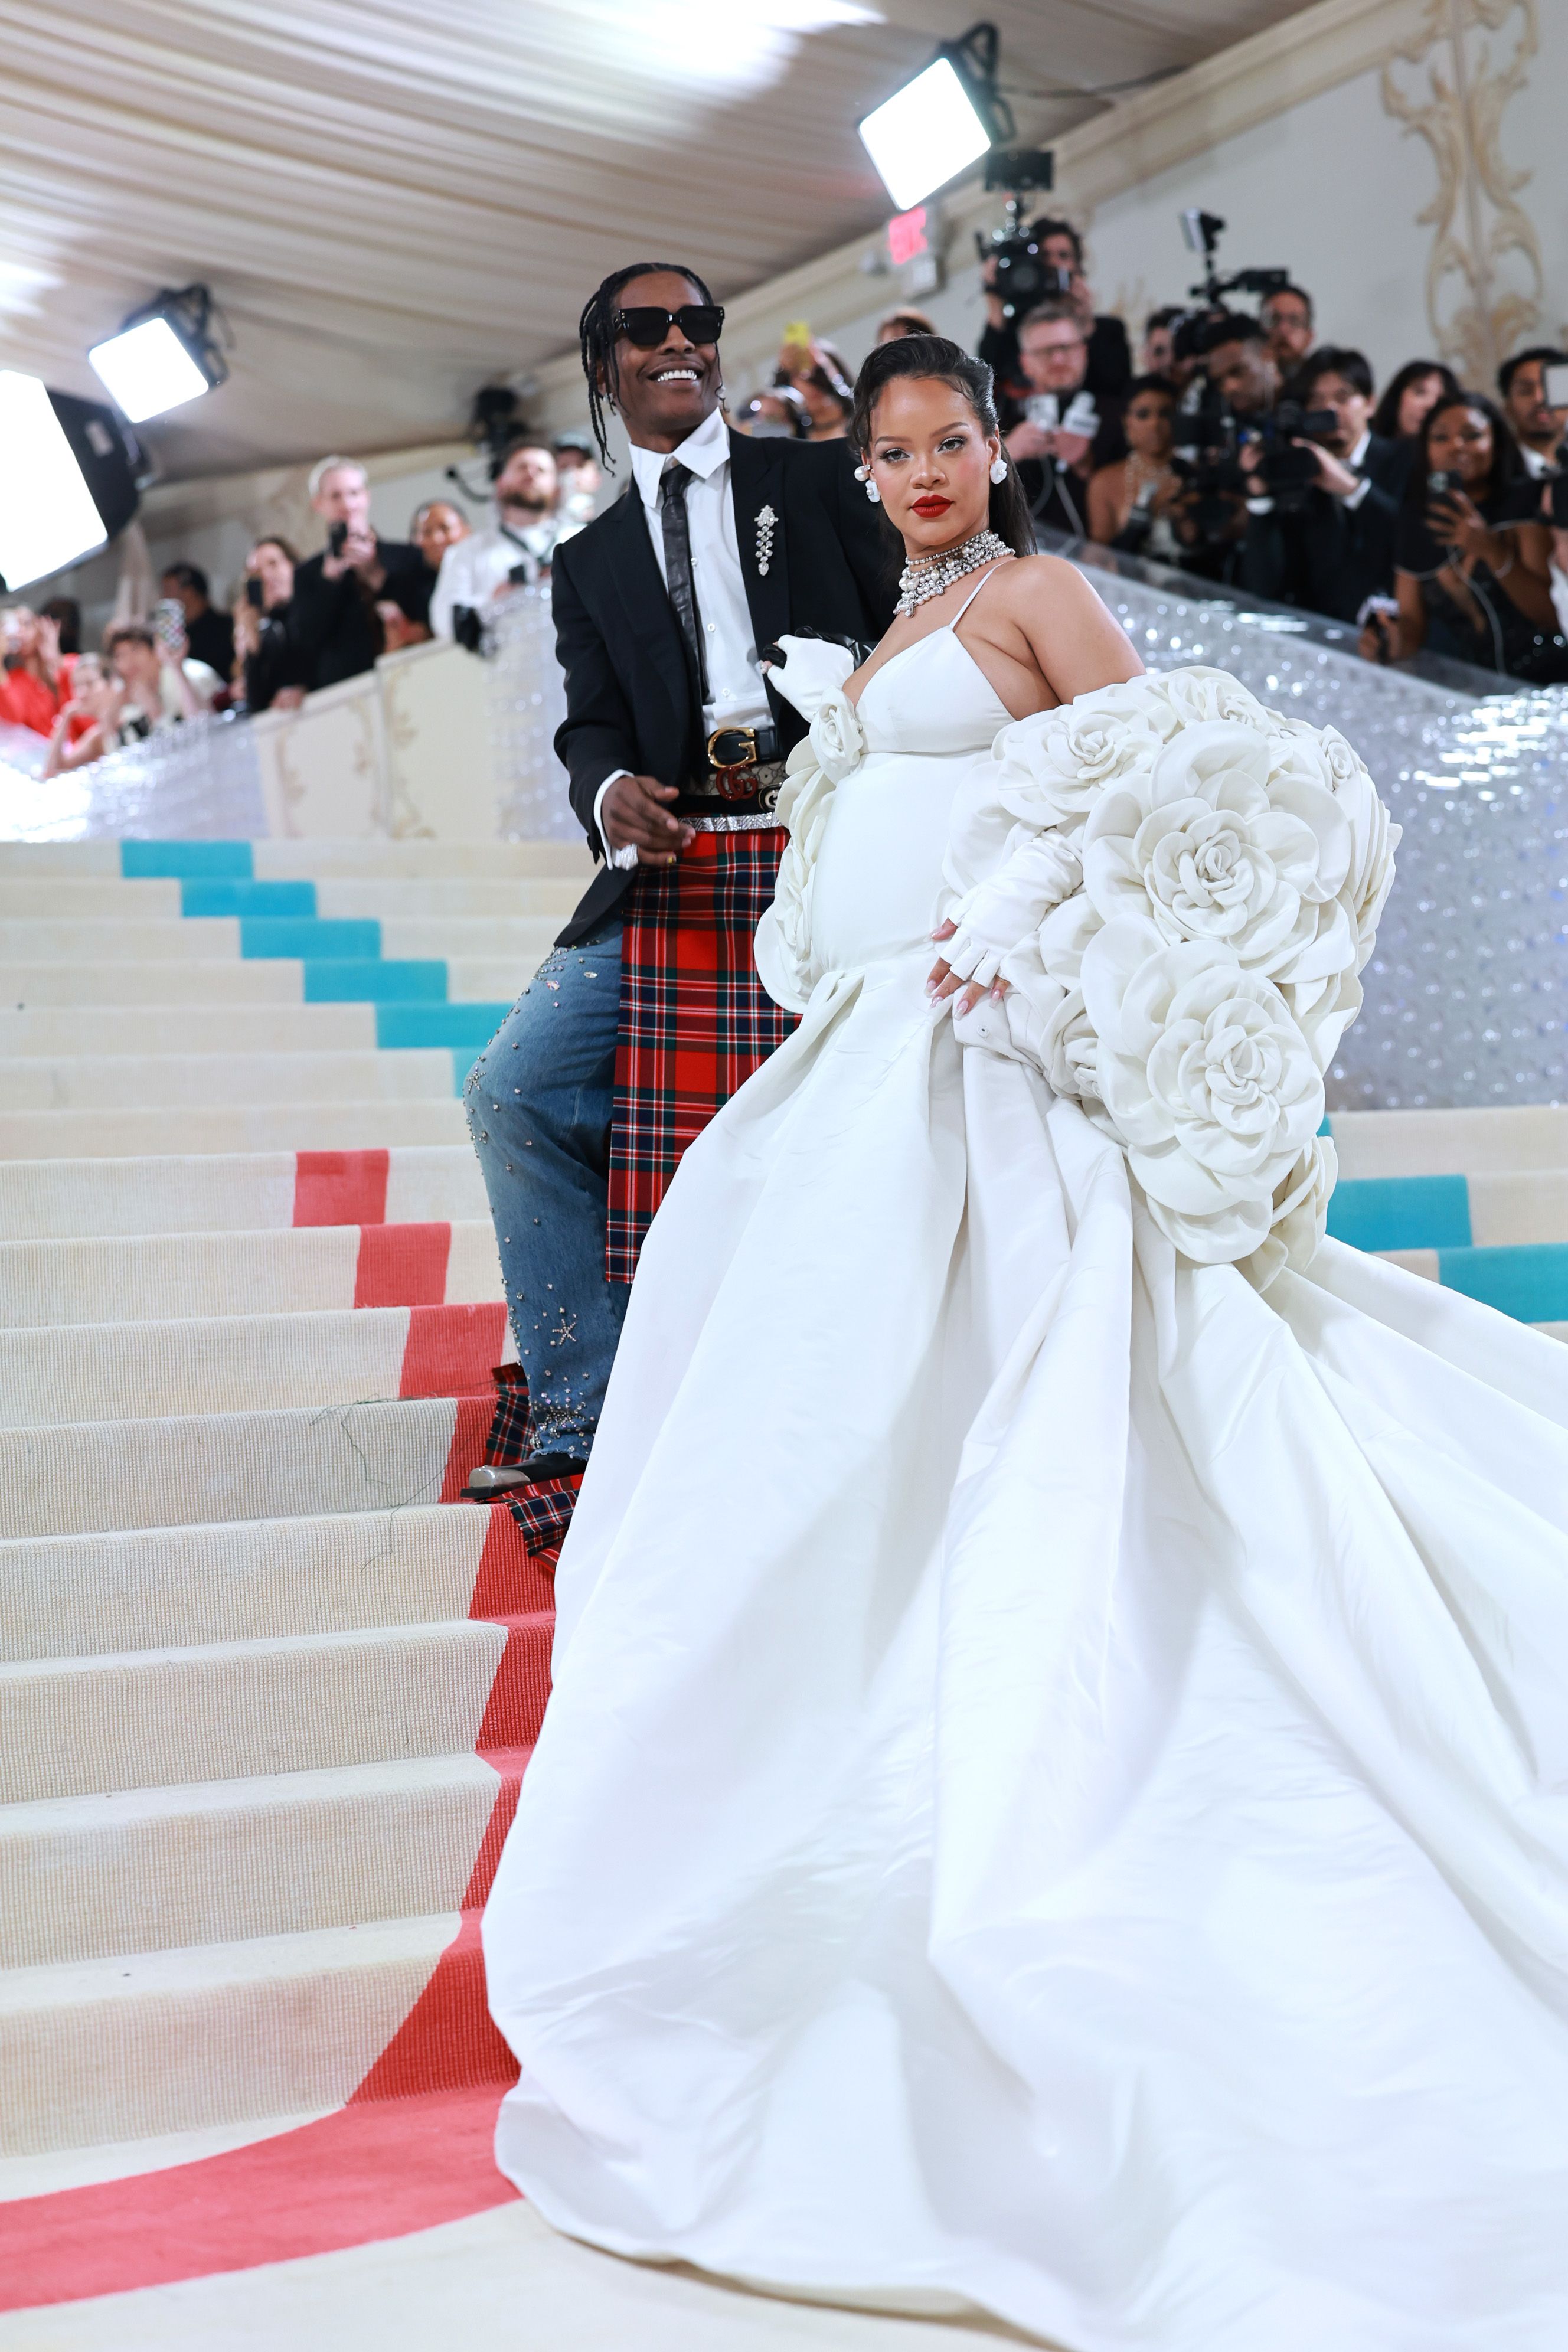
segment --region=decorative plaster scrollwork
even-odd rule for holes
[[[1500,360],[1538,327],[1543,280],[1541,250],[1533,224],[1516,198],[1531,174],[1510,168],[1501,152],[1502,119],[1509,101],[1523,87],[1540,43],[1536,0],[1426,0],[1419,32],[1383,71],[1384,110],[1427,142],[1437,172],[1437,190],[1417,219],[1435,230],[1427,270],[1427,310],[1440,353],[1468,383],[1490,386]],[[1402,87],[1394,63],[1416,68],[1416,82]]]

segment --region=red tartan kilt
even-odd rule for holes
[[[778,866],[788,836],[784,828],[729,834],[699,833],[674,867],[644,869],[625,902],[620,1013],[610,1159],[605,1277],[630,1283],[642,1240],[686,1149],[717,1111],[793,1030],[796,1022],[767,995],[756,975],[753,950],[755,927],[773,899]]]

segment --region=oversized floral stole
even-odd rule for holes
[[[1362,761],[1339,731],[1273,713],[1225,671],[1190,667],[1109,687],[1005,729],[960,788],[944,871],[955,935],[943,952],[963,977],[1009,983],[1003,1003],[958,1022],[962,1041],[1026,1059],[1120,1144],[1153,1220],[1183,1255],[1201,1264],[1236,1263],[1259,1286],[1315,1254],[1336,1171],[1332,1144],[1321,1136],[1325,1072],[1363,998],[1358,975],[1372,953],[1398,838]],[[778,808],[792,830],[773,914],[774,961],[785,958],[801,1005],[811,991],[810,873],[835,783],[864,756],[858,719],[837,684],[816,696],[810,740],[797,748]]]

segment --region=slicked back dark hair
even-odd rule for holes
[[[602,461],[613,471],[607,445],[604,414],[606,402],[613,403],[620,386],[615,354],[616,335],[612,321],[621,306],[620,297],[626,284],[642,276],[663,273],[681,277],[694,288],[704,304],[714,300],[705,280],[689,265],[667,261],[641,261],[608,274],[584,306],[579,322],[580,356],[587,385],[591,425]]]
[[[946,338],[922,334],[907,336],[874,348],[864,362],[857,380],[849,436],[863,461],[868,463],[876,403],[888,383],[900,378],[945,382],[963,397],[987,436],[999,429],[991,368]],[[1034,529],[1016,463],[1009,459],[1005,479],[990,487],[988,524],[1019,556],[1035,552]]]

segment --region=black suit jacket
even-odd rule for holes
[[[312,691],[369,670],[384,648],[382,624],[374,608],[378,597],[396,603],[411,621],[426,624],[432,582],[421,551],[412,544],[378,540],[378,551],[385,574],[384,586],[373,596],[352,572],[331,580],[324,575],[324,552],[316,554],[297,567],[289,626],[290,652],[287,682]]]
[[[1405,445],[1373,435],[1359,467],[1370,487],[1352,510],[1325,491],[1313,490],[1301,512],[1248,514],[1241,566],[1241,584],[1251,593],[1343,621],[1353,621],[1368,595],[1393,593],[1395,525],[1412,458]]]
[[[701,712],[693,709],[681,640],[634,483],[615,504],[553,551],[552,593],[559,656],[565,677],[568,713],[555,737],[555,751],[569,772],[571,799],[596,859],[605,853],[593,824],[594,803],[604,779],[621,769],[681,785],[701,754]],[[759,651],[788,632],[875,643],[890,625],[901,549],[854,477],[855,457],[848,442],[795,443],[731,434],[730,478],[746,596]],[[567,946],[605,918],[637,876],[605,866],[595,877],[559,940]],[[768,686],[768,702],[786,749],[805,732],[805,721]],[[758,572],[758,514],[767,505],[776,517],[767,576]]]

